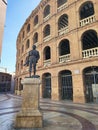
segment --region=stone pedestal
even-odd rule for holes
[[[23,98],[21,111],[17,114],[16,118],[15,127],[18,128],[41,128],[42,126],[43,121],[41,111],[40,113],[39,106],[39,91],[40,79],[38,78],[26,78],[21,81],[23,85]]]

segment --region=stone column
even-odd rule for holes
[[[15,127],[18,128],[38,128],[42,127],[42,115],[39,109],[39,91],[40,79],[38,78],[26,78],[22,80],[23,88],[23,94],[22,96],[23,98],[21,111],[17,114],[16,118]]]

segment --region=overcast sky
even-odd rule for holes
[[[0,67],[4,67],[7,68],[8,72],[13,73],[11,72],[15,72],[16,56],[16,40],[19,32],[21,28],[25,21],[31,13],[37,6],[40,2],[42,0],[7,0],[8,6],[7,4],[6,17],[5,26],[4,30],[3,43],[2,49],[1,60]]]

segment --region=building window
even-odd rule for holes
[[[27,33],[30,32],[30,24],[28,24],[27,29]]]
[[[43,87],[42,88],[42,92],[43,98],[51,98],[51,74],[49,73],[45,73],[42,77]]]
[[[24,45],[22,45],[22,54],[24,51]]]
[[[28,39],[26,43],[26,48],[27,50],[30,46],[30,40]]]
[[[85,50],[93,48],[98,47],[98,41],[97,32],[93,30],[89,30],[85,32],[84,32],[82,36],[82,49]]]
[[[59,7],[66,3],[68,1],[66,0],[57,0],[57,6]]]
[[[69,40],[65,39],[61,41],[59,45],[59,63],[66,62],[70,61],[70,49]]]
[[[17,63],[16,66],[16,71],[19,71],[19,63]]]
[[[80,11],[80,20],[84,19],[92,15],[94,15],[94,7],[92,2],[86,2],[81,6]]]
[[[2,76],[2,82],[4,82],[4,76]]]
[[[48,45],[46,48],[45,46],[44,53],[44,60],[49,60],[51,57],[50,47]]]
[[[21,69],[23,69],[23,59],[21,62]]]
[[[60,30],[68,26],[68,16],[65,14],[64,14],[59,18],[58,23],[58,30]]]
[[[44,10],[44,18],[50,14],[50,5],[47,5]]]
[[[8,81],[8,77],[6,75],[6,81]]]
[[[34,44],[38,42],[38,34],[37,32],[34,34],[33,41]]]
[[[85,32],[84,32],[82,36],[82,40],[81,38],[82,42],[82,54],[83,58],[85,58],[93,56],[98,56],[98,39],[97,32],[93,30],[89,30]]]
[[[61,41],[59,47],[59,54],[60,56],[70,54],[70,51],[69,40],[65,39]]]
[[[34,25],[35,27],[38,23],[38,15],[36,15],[34,19]]]
[[[45,38],[46,37],[49,35],[50,35],[50,25],[49,24],[45,26],[44,29],[43,33],[45,34],[43,34]]]
[[[20,49],[18,49],[18,56],[20,56]]]
[[[59,90],[60,98],[63,100],[67,99],[68,100],[73,100],[73,89],[72,76],[72,72],[69,70],[62,70],[64,71],[59,72],[59,82],[60,80],[59,86]]]
[[[98,66],[91,66],[93,67],[88,67],[83,70],[83,77],[84,83],[85,89],[84,87],[85,91],[85,97],[87,102],[94,102],[95,103],[96,92],[98,91],[96,91],[98,87]]]

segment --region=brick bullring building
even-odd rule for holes
[[[21,83],[21,79],[28,75],[28,67],[23,66],[27,55],[28,51],[32,49],[32,45],[35,44],[37,47],[37,49],[40,53],[40,59],[37,65],[37,74],[39,75],[42,82],[40,89],[41,97],[44,98],[51,98],[51,100],[71,100],[74,102],[80,103],[91,102],[95,102],[96,95],[98,94],[98,36],[98,0],[42,0],[39,4],[32,12],[23,25],[21,29],[17,38],[17,50],[16,73],[16,94],[20,94],[22,92]]]

